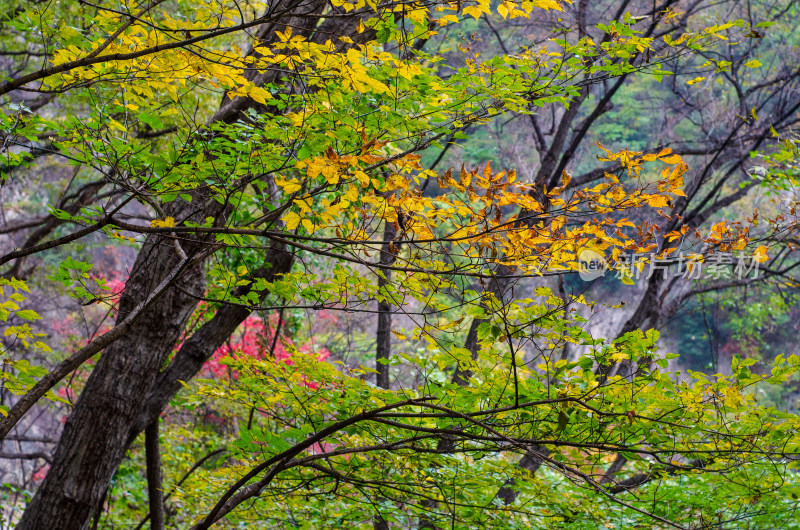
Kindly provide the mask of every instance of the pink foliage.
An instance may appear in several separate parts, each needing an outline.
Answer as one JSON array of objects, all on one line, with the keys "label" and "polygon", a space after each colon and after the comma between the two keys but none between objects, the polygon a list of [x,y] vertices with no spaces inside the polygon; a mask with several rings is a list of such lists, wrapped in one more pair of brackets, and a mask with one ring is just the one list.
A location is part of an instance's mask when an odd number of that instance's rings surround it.
[{"label": "pink foliage", "polygon": [[126,285],[124,281],[114,278],[116,279],[110,279],[106,281],[106,286],[110,288],[111,292],[115,295],[120,295],[124,289]]},{"label": "pink foliage", "polygon": [[76,322],[75,321],[75,316],[72,314],[67,314],[63,319],[53,320],[50,324],[53,331],[59,335],[64,336],[68,336],[75,333]]},{"label": "pink foliage", "polygon": [[118,303],[122,293],[126,286],[126,281],[124,281],[115,273],[108,277],[101,274],[97,274],[90,277],[100,285],[103,285],[109,289],[101,289],[98,294],[107,302],[113,304]]},{"label": "pink foliage", "polygon": [[339,317],[337,313],[326,309],[317,312],[316,317],[322,320],[327,321],[336,326],[339,322]]},{"label": "pink foliage", "polygon": [[48,473],[50,466],[49,464],[45,464],[45,465],[38,469],[32,476],[33,481],[38,483],[42,481]]},{"label": "pink foliage", "polygon": [[[330,356],[330,352],[325,348],[315,348],[309,344],[304,344],[296,346],[290,337],[281,336],[275,341],[274,329],[278,326],[277,315],[270,319],[269,325],[256,315],[251,315],[241,325],[236,338],[218,348],[204,367],[206,371],[216,376],[224,376],[228,371],[227,366],[219,362],[227,356],[235,358],[250,357],[260,359],[270,358],[270,352],[274,360],[283,362],[287,365],[293,365],[290,351],[295,348],[300,352],[312,356],[318,361],[324,361]],[[305,386],[314,389],[318,388],[318,384],[306,381]],[[274,352],[270,351],[274,344]],[[230,374],[235,378],[237,374]]]},{"label": "pink foliage", "polygon": [[57,395],[61,397],[69,400],[74,402],[75,396],[75,392],[72,388],[61,386],[57,391]]}]

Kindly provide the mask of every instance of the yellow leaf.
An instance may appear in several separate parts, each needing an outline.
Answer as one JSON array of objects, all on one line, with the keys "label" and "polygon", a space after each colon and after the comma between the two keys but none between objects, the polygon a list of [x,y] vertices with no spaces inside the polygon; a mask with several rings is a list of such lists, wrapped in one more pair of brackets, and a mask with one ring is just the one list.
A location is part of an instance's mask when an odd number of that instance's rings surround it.
[{"label": "yellow leaf", "polygon": [[358,198],[358,189],[351,183],[348,184],[348,189],[344,196],[347,200],[351,202],[355,202]]},{"label": "yellow leaf", "polygon": [[290,212],[283,216],[283,220],[286,224],[286,229],[292,230],[296,228],[300,222],[301,218],[296,212]]},{"label": "yellow leaf", "polygon": [[474,6],[468,6],[463,8],[463,12],[466,14],[473,16],[475,19],[479,19],[481,16],[481,11],[478,7]]},{"label": "yellow leaf", "polygon": [[558,1],[554,0],[535,0],[533,3],[538,7],[547,10],[553,9],[554,10],[561,11],[563,10],[561,6]]},{"label": "yellow leaf", "polygon": [[362,83],[374,89],[380,93],[386,93],[390,92],[389,87],[383,83],[372,78],[368,76],[358,78]]},{"label": "yellow leaf", "polygon": [[629,357],[623,352],[616,352],[611,355],[613,362],[620,362],[627,359]]},{"label": "yellow leaf", "polygon": [[759,263],[763,263],[769,259],[767,253],[768,248],[764,245],[760,245],[756,250],[753,257]]},{"label": "yellow leaf", "polygon": [[326,179],[329,184],[334,185],[338,184],[340,178],[339,174],[337,170],[334,166],[328,166],[323,169],[322,173]]},{"label": "yellow leaf", "polygon": [[665,207],[669,206],[668,200],[666,197],[659,195],[652,195],[647,198],[647,203],[652,207]]},{"label": "yellow leaf", "polygon": [[311,205],[310,197],[306,197],[293,200],[294,204],[298,206],[303,214],[311,213],[312,210]]},{"label": "yellow leaf", "polygon": [[279,180],[277,177],[275,180],[277,185],[281,187],[286,194],[290,194],[300,190],[302,187],[300,183],[296,178],[289,180]]},{"label": "yellow leaf", "polygon": [[673,155],[661,158],[661,161],[668,164],[677,164],[682,162],[682,157],[679,155]]},{"label": "yellow leaf", "polygon": [[672,231],[665,235],[665,238],[666,236],[668,242],[672,242],[676,240],[681,238],[681,233],[676,231]]},{"label": "yellow leaf", "polygon": [[370,182],[370,180],[367,174],[361,171],[355,171],[354,175],[359,182],[362,186],[368,186]]},{"label": "yellow leaf", "polygon": [[156,219],[151,222],[152,227],[175,227],[175,222],[173,217],[168,217],[163,220]]},{"label": "yellow leaf", "polygon": [[109,125],[110,127],[118,130],[124,133],[127,133],[127,130],[122,124],[117,121],[113,119],[109,119]]},{"label": "yellow leaf", "polygon": [[252,87],[248,89],[248,93],[249,97],[258,103],[265,105],[267,101],[272,99],[272,96],[270,92],[262,88],[258,87]]},{"label": "yellow leaf", "polygon": [[728,229],[726,222],[723,221],[716,223],[712,226],[711,231],[711,237],[717,240],[721,240]]}]

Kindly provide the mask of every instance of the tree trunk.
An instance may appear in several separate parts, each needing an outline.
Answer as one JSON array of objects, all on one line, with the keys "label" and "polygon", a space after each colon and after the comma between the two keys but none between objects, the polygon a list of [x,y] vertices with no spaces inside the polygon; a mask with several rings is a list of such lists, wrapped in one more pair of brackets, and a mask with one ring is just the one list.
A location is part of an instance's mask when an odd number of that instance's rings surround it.
[{"label": "tree trunk", "polygon": [[[49,472],[17,526],[19,530],[57,529],[72,530],[87,528],[92,512],[98,509],[104,492],[125,455],[132,437],[132,429],[155,379],[184,329],[187,320],[197,301],[183,292],[203,293],[205,284],[202,267],[196,265],[185,273],[177,282],[184,291],[174,288],[168,290],[133,324],[127,339],[117,340],[102,353],[66,423]],[[120,302],[119,322],[134,307],[145,298],[179,260],[177,251],[167,238],[149,237],[138,257]]]},{"label": "tree trunk", "polygon": [[[390,388],[389,371],[388,361],[391,354],[391,331],[392,321],[391,304],[388,300],[378,301],[378,322],[376,336],[376,383],[378,387],[386,389]],[[396,228],[393,222],[386,221],[383,237],[384,241],[380,255],[380,263],[384,265],[391,265],[395,260],[394,245],[393,241],[396,235]],[[388,269],[382,269],[378,273],[385,275],[378,278],[378,285],[379,291],[386,295],[385,289],[391,282],[392,271]]]},{"label": "tree trunk", "polygon": [[[391,355],[391,333],[392,321],[391,304],[388,300],[378,301],[378,321],[376,335],[376,385],[381,388],[390,389],[389,366],[388,361]],[[386,265],[391,265],[396,259],[393,246],[396,233],[396,228],[393,222],[385,221],[385,225],[383,237],[384,243],[381,248],[380,263]],[[379,276],[378,281],[379,292],[391,283],[391,276],[392,272],[389,268],[378,271],[385,276]],[[373,530],[389,530],[389,525],[379,512],[373,518]]]},{"label": "tree trunk", "polygon": [[148,486],[148,502],[150,517],[150,523],[151,530],[164,530],[165,519],[164,516],[164,501],[162,489],[162,478],[159,439],[159,420],[155,419],[145,430],[146,471]]}]

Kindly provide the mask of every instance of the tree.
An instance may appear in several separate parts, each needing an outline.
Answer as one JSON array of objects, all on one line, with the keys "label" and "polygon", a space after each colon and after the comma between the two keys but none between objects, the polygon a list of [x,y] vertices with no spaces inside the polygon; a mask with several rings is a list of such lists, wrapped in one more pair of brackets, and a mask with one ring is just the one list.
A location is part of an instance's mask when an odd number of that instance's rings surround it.
[{"label": "tree", "polygon": [[[699,254],[747,249],[756,261],[791,250],[782,239],[757,241],[749,224],[716,223],[708,236],[697,230],[753,189],[754,182],[721,196],[753,149],[794,124],[799,104],[796,65],[782,65],[745,89],[741,68],[757,69],[755,43],[743,54],[724,44],[760,31],[754,20],[711,25],[702,21],[703,2],[678,13],[675,1],[640,6],[622,1],[603,24],[588,25],[601,8],[552,2],[363,3],[292,0],[269,3],[155,1],[137,6],[31,5],[10,9],[3,36],[8,75],[4,85],[4,189],[18,191],[47,164],[72,167],[45,181],[51,210],[5,223],[4,232],[20,238],[3,256],[6,334],[16,340],[8,388],[19,395],[0,424],[3,437],[66,377],[95,359],[60,436],[50,468],[18,523],[17,528],[85,528],[100,521],[121,466],[145,466],[153,528],[169,523],[201,529],[223,521],[316,527],[358,522],[384,528],[391,526],[596,526],[609,520],[686,527],[689,521],[780,517],[796,507],[795,485],[787,471],[796,450],[797,417],[759,403],[751,386],[785,383],[800,366],[797,356],[778,358],[770,375],[750,372],[751,360],[739,362],[729,377],[673,381],[657,351],[655,330],[695,291],[659,273],[650,278],[639,305],[613,340],[596,339],[583,330],[576,309],[589,301],[546,284],[578,269],[582,251],[604,252],[618,269],[626,252],[665,258],[687,243],[700,248]],[[590,135],[618,92],[643,76],[679,76],[712,66],[738,96],[740,109],[721,139],[700,128],[701,144],[664,146],[650,137],[637,149],[599,147],[600,165],[572,178]],[[28,283],[62,288],[84,307],[108,307],[116,322],[45,369],[29,367],[18,346],[33,342],[32,309],[20,309]],[[364,368],[330,365],[312,341],[281,339],[286,314],[298,310],[378,313],[377,387]],[[237,428],[208,435],[224,444],[229,458],[188,478],[178,513],[159,502],[174,449],[181,420],[160,420],[165,411],[194,411],[209,402],[242,420]],[[494,161],[438,171],[422,157],[518,115],[530,121],[538,153],[537,170],[524,177]],[[502,53],[476,54],[468,34],[494,19],[546,21],[546,11],[558,12],[559,37],[511,52],[501,29],[492,29]],[[95,274],[85,241],[132,245],[138,252],[120,292]],[[254,312],[275,313],[256,355],[244,355],[230,340]],[[391,334],[419,346],[416,352],[392,352]],[[676,81],[666,81],[674,105],[689,99]],[[395,308],[415,325],[391,330]],[[726,510],[717,499],[734,493],[742,503]],[[229,369],[204,374],[210,359]],[[416,376],[393,386],[391,372]],[[688,166],[687,156],[706,156],[712,161]],[[764,8],[764,17],[779,20],[785,15]],[[144,461],[136,438],[145,433]],[[535,110],[553,110],[549,123]],[[786,277],[792,266],[768,272]],[[51,266],[47,280],[33,273]]]}]

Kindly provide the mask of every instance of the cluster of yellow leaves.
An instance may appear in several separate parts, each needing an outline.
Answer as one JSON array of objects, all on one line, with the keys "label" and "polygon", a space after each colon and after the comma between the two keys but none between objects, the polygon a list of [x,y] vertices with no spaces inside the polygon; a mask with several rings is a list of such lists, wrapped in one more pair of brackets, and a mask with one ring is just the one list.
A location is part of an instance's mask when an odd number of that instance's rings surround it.
[{"label": "cluster of yellow leaves", "polygon": [[[18,291],[30,292],[25,282],[17,279],[6,279],[0,278],[0,297],[8,298],[4,302],[0,303],[0,320],[6,322],[13,311],[19,316],[20,308],[18,304],[26,300],[26,297]],[[29,320],[41,318],[35,312],[30,311],[26,314],[24,314],[20,317]],[[11,289],[11,294],[6,296],[6,290]]]},{"label": "cluster of yellow leaves", "polygon": [[[505,0],[497,5],[496,12],[504,18],[515,18],[522,17],[529,18],[532,11],[537,8],[547,10],[555,10],[559,11],[563,10],[560,2],[553,0],[525,0],[521,1]],[[439,18],[440,24],[444,24],[448,22],[458,22],[458,14],[462,12],[478,20],[482,16],[492,14],[492,2],[489,0],[468,0],[463,2],[454,2],[444,5],[437,6],[436,10],[440,12],[445,11],[454,11],[456,14],[448,14]]]},{"label": "cluster of yellow leaves", "polygon": [[135,238],[131,236],[125,236],[120,233],[117,231],[113,231],[111,234],[112,237],[116,239],[124,240],[133,243],[135,243]]},{"label": "cluster of yellow leaves", "polygon": [[[263,70],[280,65],[294,70],[302,74],[314,74],[306,81],[311,85],[321,85],[329,79],[337,79],[345,89],[363,93],[387,93],[395,97],[391,88],[374,77],[369,71],[369,67],[381,65],[389,68],[398,75],[409,80],[422,73],[420,66],[383,50],[381,46],[373,44],[355,45],[350,37],[342,36],[339,40],[350,45],[346,51],[339,52],[331,39],[320,45],[293,34],[289,26],[282,32],[275,32],[280,41],[269,46],[257,46],[256,50],[260,56],[252,62],[251,67]],[[230,95],[252,95],[246,90],[253,90],[244,83],[241,89],[230,93]],[[300,125],[306,116],[300,113],[292,113],[296,124]]]},{"label": "cluster of yellow leaves", "polygon": [[[322,227],[337,226],[337,220],[344,215],[351,220],[346,225],[347,234],[357,229],[352,221],[359,216],[359,209],[352,206],[359,202],[369,202],[374,199],[374,194],[361,190],[371,186],[378,187],[381,183],[376,179],[371,179],[362,169],[361,164],[371,165],[383,160],[383,156],[369,152],[385,145],[372,141],[364,144],[361,155],[339,155],[329,148],[324,156],[320,156],[296,163],[296,169],[305,171],[307,178],[312,181],[321,176],[327,184],[342,191],[336,198],[324,197],[320,199],[319,208],[315,212],[318,222],[313,222],[306,217],[312,213],[311,195],[302,195],[293,199],[295,209],[282,216],[288,230],[295,230],[301,223],[310,235]],[[275,180],[277,186],[287,195],[295,194],[304,187],[298,178],[289,179],[279,175]]]},{"label": "cluster of yellow leaves", "polygon": [[[647,184],[634,180],[635,187],[623,185],[618,176],[608,173],[603,182],[589,189],[575,189],[568,195],[570,177],[565,172],[560,186],[550,190],[538,189],[530,183],[519,182],[515,171],[493,171],[490,164],[471,170],[462,167],[457,173],[450,169],[440,174],[422,168],[417,154],[394,158],[383,180],[368,176],[368,166],[384,159],[371,151],[385,146],[366,141],[361,154],[337,155],[331,148],[325,154],[297,164],[297,169],[305,171],[305,179],[280,177],[275,181],[285,194],[295,194],[302,189],[323,183],[336,192],[313,203],[310,193],[294,198],[294,207],[282,217],[287,228],[293,230],[301,226],[311,235],[327,228],[338,236],[364,242],[370,220],[377,219],[396,224],[401,238],[411,240],[418,246],[428,245],[432,255],[436,255],[435,247],[448,246],[473,263],[496,262],[537,274],[549,270],[577,270],[579,252],[588,249],[617,256],[623,251],[643,253],[653,250],[653,228],[637,227],[627,219],[598,218],[593,214],[615,212],[642,207],[662,208],[671,202],[670,195],[682,195],[682,175],[687,169],[681,158],[667,150],[652,155],[625,151],[616,153],[606,150],[605,160],[618,162],[629,175],[640,178],[645,164],[659,162],[668,166],[654,182]],[[442,193],[435,197],[422,195],[418,186],[424,179],[435,179]],[[638,238],[624,234],[623,228],[638,228]],[[586,222],[575,226],[574,218],[585,216]]]},{"label": "cluster of yellow leaves", "polygon": [[350,12],[354,10],[359,10],[364,8],[368,4],[371,9],[377,12],[378,10],[378,4],[377,0],[356,0],[353,2],[346,0],[331,0],[332,5],[338,7],[342,7],[346,12]]},{"label": "cluster of yellow leaves", "polygon": [[[397,223],[404,235],[417,241],[453,244],[468,258],[490,259],[535,271],[575,267],[579,251],[589,249],[618,255],[621,250],[645,252],[654,248],[650,235],[640,229],[638,243],[621,231],[634,225],[626,220],[596,219],[579,226],[568,226],[567,217],[592,213],[604,215],[630,208],[672,208],[672,196],[683,196],[683,176],[688,166],[668,148],[652,155],[628,150],[613,152],[600,145],[605,153],[599,160],[619,163],[630,178],[639,179],[646,164],[657,162],[667,165],[653,183],[629,189],[616,174],[606,173],[604,181],[588,189],[575,189],[568,197],[569,179],[567,174],[559,187],[550,190],[536,189],[530,184],[517,182],[515,172],[493,172],[488,163],[482,171],[461,169],[457,177],[451,170],[439,175],[420,167],[417,154],[394,159],[384,179],[370,174],[370,167],[387,156],[374,140],[369,146],[366,137],[360,154],[339,155],[332,150],[295,165],[304,175],[277,176],[276,182],[293,205],[282,218],[290,231],[301,226],[309,235],[328,228],[339,237],[367,239],[366,220],[377,218]],[[272,100],[272,94],[243,75],[247,69],[262,71],[280,66],[307,75],[311,85],[335,79],[347,90],[398,97],[393,88],[372,75],[371,67],[390,68],[408,81],[422,73],[421,66],[399,58],[374,43],[356,46],[348,36],[338,38],[349,45],[342,53],[330,39],[321,45],[294,34],[290,26],[276,33],[277,41],[267,46],[254,42],[255,54],[244,58],[240,46],[199,54],[180,48],[114,64],[113,69],[125,68],[138,83],[130,84],[127,100],[116,104],[134,112],[156,91],[165,90],[176,101],[181,87],[202,81],[225,89],[230,97],[249,97],[262,104]],[[160,27],[185,37],[236,24],[242,17],[217,1],[199,0],[195,20],[182,20],[161,12]],[[131,24],[101,54],[131,53],[165,43],[165,31],[145,24]],[[461,13],[477,18],[491,12],[491,1],[476,0],[438,5],[436,11],[445,13],[439,22],[457,22]],[[504,1],[495,8],[502,17],[527,16],[535,8],[561,10],[561,5],[554,0]],[[59,82],[85,81],[108,74],[103,63],[62,74]],[[746,232],[729,233],[718,228],[709,237],[718,243],[738,250],[746,244]],[[89,43],[89,51],[73,46],[55,52],[54,64],[76,60],[97,49],[102,39]],[[325,112],[323,100],[285,115],[300,128],[313,112]],[[415,185],[426,179],[436,179],[444,193],[437,197],[424,197]],[[415,22],[424,22],[428,15],[421,5],[394,6]],[[349,10],[369,7],[376,11],[382,8],[377,2],[336,0],[334,4]],[[315,196],[300,193],[322,179],[332,193]],[[652,45],[652,38],[628,37],[639,53]],[[724,25],[706,29],[704,35],[723,38]],[[153,220],[153,227],[172,227],[174,219]],[[101,24],[107,28],[123,22],[108,17]],[[111,118],[109,126],[124,132],[125,126]],[[449,105],[444,94],[438,105]],[[503,213],[514,210],[522,211],[520,215]],[[367,29],[362,20],[358,32]],[[668,238],[684,236],[669,233]]]},{"label": "cluster of yellow leaves", "polygon": [[151,227],[175,227],[175,221],[173,217],[167,217],[163,220],[156,219],[151,222]]},{"label": "cluster of yellow leaves", "polygon": [[[293,34],[290,28],[276,33],[280,41],[269,47],[253,43],[260,57],[243,57],[240,46],[229,47],[225,39],[203,41],[203,54],[183,47],[143,55],[138,58],[75,68],[49,79],[48,86],[52,88],[101,78],[112,71],[125,73],[128,83],[137,84],[141,97],[153,97],[154,91],[166,90],[175,101],[182,86],[203,81],[225,88],[231,97],[246,96],[264,104],[272,96],[243,75],[247,68],[266,69],[280,63],[292,69],[305,61],[324,74],[337,74],[350,81],[354,90],[386,92],[390,88],[366,75],[365,63],[372,60],[396,64],[399,74],[409,78],[415,74],[411,65],[373,46],[366,46],[339,55],[332,43],[315,44]],[[148,14],[142,22],[132,24],[116,36],[116,30],[127,22],[127,18],[109,11],[100,11],[95,20],[95,27],[104,29],[99,35],[86,40],[86,46],[71,45],[55,50],[52,61],[55,66],[78,61],[93,53],[104,56],[142,52],[177,40],[190,39],[231,27],[255,17],[260,7],[251,5],[250,13],[244,15],[234,3],[214,0],[199,0],[193,6],[193,16],[185,18],[174,16],[166,10]],[[430,16],[429,5],[411,3],[383,6],[375,0],[333,0],[333,5],[349,11],[362,9],[368,5],[376,14],[388,7],[425,28]],[[439,23],[458,22],[461,13],[477,18],[493,12],[490,0],[467,0],[436,5],[436,12],[450,12],[439,19]],[[560,3],[554,0],[507,0],[496,6],[497,13],[504,17],[528,17],[533,9],[562,10]],[[349,36],[339,36],[343,42],[353,42]],[[362,20],[357,31],[362,32],[366,29]]]},{"label": "cluster of yellow leaves", "polygon": [[[36,311],[29,309],[21,309],[19,304],[24,302],[28,299],[20,292],[30,292],[28,286],[23,280],[0,278],[0,321],[6,323],[12,316],[27,321],[39,320],[41,318]],[[19,325],[4,325],[3,337],[13,337],[14,341],[19,341],[26,349],[31,345],[46,352],[52,351],[45,343],[36,339],[47,336],[43,333],[35,333],[27,322]]]},{"label": "cluster of yellow leaves", "polygon": [[682,189],[683,183],[683,174],[689,169],[678,154],[673,154],[671,149],[665,149],[656,154],[643,154],[639,152],[625,150],[615,153],[598,144],[600,148],[606,152],[606,156],[597,156],[600,161],[617,161],[626,172],[629,177],[640,178],[644,164],[659,161],[670,166],[661,171],[660,178],[655,184],[655,194],[645,188],[628,193],[624,190],[617,176],[606,173],[606,181],[587,190],[590,193],[599,193],[605,190],[605,194],[596,196],[597,211],[605,214],[621,207],[640,207],[645,205],[655,208],[673,207],[672,200],[669,194],[679,196],[686,196]]},{"label": "cluster of yellow leaves", "polygon": [[[270,94],[243,77],[249,62],[241,53],[238,45],[228,49],[225,37],[203,41],[203,54],[184,46],[152,53],[145,52],[164,45],[201,36],[235,26],[248,18],[233,3],[213,0],[199,0],[193,4],[193,17],[177,18],[165,10],[157,14],[151,12],[139,23],[132,24],[116,36],[116,32],[128,19],[105,10],[100,10],[94,21],[97,28],[106,28],[105,32],[91,39],[85,39],[86,46],[80,47],[73,44],[55,51],[52,59],[53,65],[60,65],[83,59],[96,53],[100,58],[117,54],[143,53],[142,57],[121,61],[101,62],[88,66],[74,68],[46,80],[47,87],[54,89],[77,82],[85,82],[113,75],[115,82],[123,75],[130,95],[136,103],[145,104],[160,91],[166,92],[176,102],[180,96],[180,91],[189,85],[206,82],[215,87],[219,86],[263,102],[270,98]],[[255,11],[263,9],[255,3],[249,16],[255,17]]]}]

